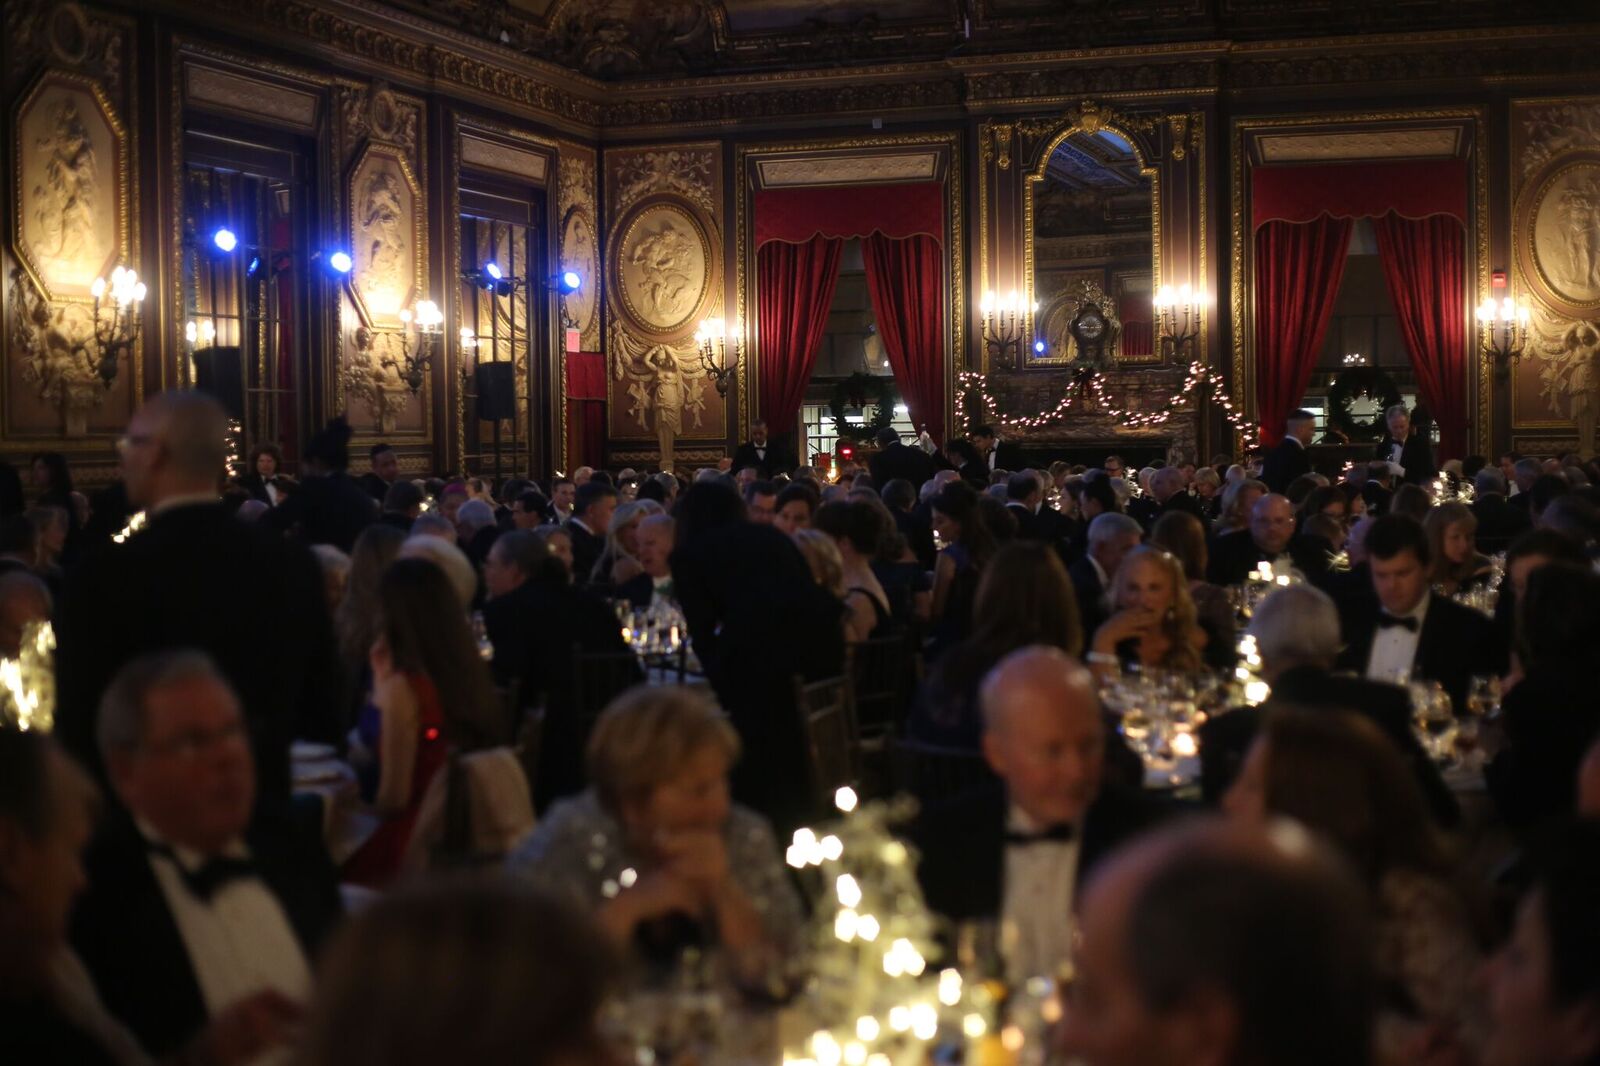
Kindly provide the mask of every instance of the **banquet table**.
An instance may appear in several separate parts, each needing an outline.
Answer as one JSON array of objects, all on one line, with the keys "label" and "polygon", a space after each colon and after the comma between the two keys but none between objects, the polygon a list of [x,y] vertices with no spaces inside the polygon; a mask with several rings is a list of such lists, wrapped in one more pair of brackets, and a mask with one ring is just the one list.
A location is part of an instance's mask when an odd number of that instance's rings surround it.
[{"label": "banquet table", "polygon": [[341,866],[376,831],[381,819],[367,810],[361,800],[355,769],[338,757],[332,745],[296,741],[291,747],[291,778],[294,797],[314,798],[321,803],[323,838],[333,862]]}]

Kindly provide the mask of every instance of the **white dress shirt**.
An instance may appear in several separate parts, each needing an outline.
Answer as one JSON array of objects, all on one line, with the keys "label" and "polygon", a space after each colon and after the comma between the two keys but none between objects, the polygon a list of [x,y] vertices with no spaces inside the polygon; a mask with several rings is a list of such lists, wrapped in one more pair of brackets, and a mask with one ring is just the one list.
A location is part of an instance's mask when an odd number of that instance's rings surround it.
[{"label": "white dress shirt", "polygon": [[[263,881],[253,876],[233,880],[220,887],[207,902],[191,892],[177,866],[193,871],[203,865],[205,857],[184,847],[171,846],[172,856],[152,851],[147,857],[188,953],[207,1012],[212,1015],[246,997],[270,988],[297,1002],[305,1002],[311,989],[311,976],[306,957],[281,904]],[[240,841],[223,850],[227,857],[249,859],[249,851]],[[256,1061],[265,1062],[287,1061],[287,1048]],[[142,823],[140,830],[151,842],[162,843],[159,835]]]},{"label": "white dress shirt", "polygon": [[1389,460],[1393,465],[1399,468],[1399,475],[1403,476],[1404,472],[1404,467],[1400,465],[1403,454],[1404,441],[1397,441],[1391,445]]},{"label": "white dress shirt", "polygon": [[1421,631],[1431,598],[1431,592],[1426,592],[1415,607],[1405,615],[1396,617],[1414,618],[1417,623],[1415,632],[1399,625],[1380,626],[1375,632],[1365,675],[1370,680],[1403,683],[1409,682],[1413,670]]},{"label": "white dress shirt", "polygon": [[[1000,945],[1009,980],[1016,984],[1036,975],[1054,977],[1063,964],[1070,960],[1072,950],[1074,889],[1079,859],[1081,832],[1069,841],[1043,841],[1025,844],[1008,844],[1005,849]],[[1045,828],[1037,825],[1020,809],[1011,807],[1006,827],[1009,833],[1031,835]]]}]

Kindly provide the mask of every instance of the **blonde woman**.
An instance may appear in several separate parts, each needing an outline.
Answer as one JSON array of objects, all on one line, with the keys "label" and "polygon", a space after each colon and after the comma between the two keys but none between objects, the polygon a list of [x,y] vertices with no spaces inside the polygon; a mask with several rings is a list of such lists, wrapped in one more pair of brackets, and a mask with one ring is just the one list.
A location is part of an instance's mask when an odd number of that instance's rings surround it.
[{"label": "blonde woman", "polygon": [[1431,584],[1446,596],[1452,596],[1487,577],[1492,570],[1492,561],[1476,551],[1475,538],[1477,519],[1469,507],[1459,502],[1451,501],[1436,506],[1428,513],[1423,522],[1429,545],[1432,562],[1430,577]]},{"label": "blonde woman", "polygon": [[1259,480],[1246,478],[1229,483],[1221,495],[1220,513],[1215,525],[1215,531],[1218,536],[1231,532],[1248,528],[1250,512],[1258,500],[1267,493],[1267,486]]},{"label": "blonde woman", "polygon": [[637,528],[646,516],[661,512],[662,508],[655,501],[636,501],[624,502],[616,507],[608,524],[606,546],[597,560],[590,576],[591,583],[601,586],[618,587],[644,571],[637,558],[638,546]]},{"label": "blonde woman", "polygon": [[1136,548],[1125,557],[1117,571],[1113,586],[1116,611],[1095,633],[1090,659],[1103,676],[1115,675],[1125,662],[1145,668],[1190,672],[1200,670],[1207,637],[1199,625],[1181,562],[1167,552],[1147,545]]}]

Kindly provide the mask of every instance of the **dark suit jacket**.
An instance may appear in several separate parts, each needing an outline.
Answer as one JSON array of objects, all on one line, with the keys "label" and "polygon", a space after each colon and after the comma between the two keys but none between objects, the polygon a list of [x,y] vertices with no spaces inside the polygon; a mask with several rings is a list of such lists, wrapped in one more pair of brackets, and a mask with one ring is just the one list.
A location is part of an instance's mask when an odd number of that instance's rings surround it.
[{"label": "dark suit jacket", "polygon": [[288,533],[304,545],[329,544],[348,554],[353,550],[355,540],[366,527],[376,521],[380,509],[353,479],[342,473],[309,477],[302,480],[291,495],[261,520],[268,528]]},{"label": "dark suit jacket", "polygon": [[636,607],[648,608],[654,598],[654,580],[649,574],[641,573],[613,589],[617,598],[627,600]]},{"label": "dark suit jacket", "polygon": [[1282,494],[1296,477],[1311,472],[1312,468],[1308,451],[1296,438],[1286,436],[1264,459],[1261,479],[1271,492]]},{"label": "dark suit jacket", "polygon": [[[1433,456],[1431,445],[1425,437],[1413,430],[1403,445],[1400,464],[1405,470],[1402,480],[1406,483],[1423,485],[1431,482],[1439,472]],[[1386,435],[1384,439],[1374,450],[1374,458],[1390,461],[1393,446],[1397,441]]]},{"label": "dark suit jacket", "polygon": [[908,480],[915,489],[920,489],[923,483],[932,478],[936,471],[935,463],[922,449],[901,443],[895,443],[870,456],[867,463],[874,486],[880,490],[891,480],[898,478]]},{"label": "dark suit jacket", "polygon": [[[265,479],[258,473],[252,471],[235,479],[238,485],[253,499],[266,503],[272,504],[266,489],[269,479]],[[293,490],[287,488],[279,483],[280,498],[290,496]],[[277,478],[272,478],[271,482],[277,482]]]},{"label": "dark suit jacket", "polygon": [[[89,971],[104,1005],[136,1035],[145,1051],[159,1057],[178,1050],[196,1035],[209,1018],[198,982],[178,927],[148,860],[145,843],[127,814],[118,814],[105,825],[84,857],[89,887],[76,906],[71,923],[71,943]],[[339,918],[341,905],[336,876],[320,840],[305,839],[283,823],[261,819],[245,837],[261,879],[280,903],[310,962],[314,962],[317,947]]]},{"label": "dark suit jacket", "polygon": [[588,653],[627,653],[616,614],[606,603],[573,586],[527,581],[511,592],[486,602],[483,608],[486,631],[495,653],[490,666],[498,684],[516,679],[522,706],[544,705],[545,712],[540,757],[533,784],[537,804],[542,810],[553,800],[580,790],[584,783],[584,750],[589,722],[581,719],[576,703],[573,647]]},{"label": "dark suit jacket", "polygon": [[356,479],[359,486],[381,506],[392,483],[383,481],[376,473],[369,471]]},{"label": "dark suit jacket", "polygon": [[904,536],[910,548],[915,554],[920,565],[926,570],[933,570],[936,563],[936,548],[929,519],[917,511],[908,512],[890,509],[899,533]]},{"label": "dark suit jacket", "polygon": [[[1499,675],[1504,673],[1508,662],[1508,651],[1491,620],[1474,610],[1433,594],[1419,633],[1413,671],[1414,678],[1440,682],[1449,694],[1458,713],[1463,712],[1471,677],[1475,675]],[[1352,619],[1347,646],[1337,662],[1340,667],[1364,675],[1377,629],[1378,610],[1369,610],[1364,616]]]},{"label": "dark suit jacket", "polygon": [[1147,533],[1161,513],[1161,506],[1148,496],[1139,496],[1129,499],[1126,509],[1127,515],[1135,519]]},{"label": "dark suit jacket", "polygon": [[1572,664],[1571,669],[1530,668],[1526,677],[1506,693],[1501,707],[1507,745],[1486,768],[1485,779],[1497,807],[1508,825],[1523,833],[1536,830],[1546,823],[1569,815],[1575,808],[1577,768],[1600,730],[1600,701],[1591,670],[1584,664]]},{"label": "dark suit jacket", "polygon": [[1531,528],[1532,523],[1527,509],[1514,506],[1506,497],[1498,493],[1489,493],[1477,498],[1471,507],[1478,521],[1476,539],[1477,549],[1487,554],[1504,551],[1517,536]]},{"label": "dark suit jacket", "polygon": [[[1428,804],[1441,826],[1450,827],[1460,822],[1460,805],[1442,778],[1437,767],[1424,750],[1411,725],[1411,707],[1408,694],[1400,686],[1330,673],[1310,666],[1287,669],[1272,686],[1272,697],[1306,709],[1350,711],[1367,717],[1387,735],[1411,767]],[[1216,802],[1235,777],[1258,730],[1261,716],[1259,708],[1243,707],[1209,719],[1200,729],[1201,777],[1202,793],[1208,802]]]},{"label": "dark suit jacket", "polygon": [[[1244,529],[1225,534],[1215,540],[1211,551],[1207,579],[1212,584],[1224,586],[1241,583],[1266,555],[1255,542],[1250,530]],[[1321,584],[1328,572],[1331,547],[1324,538],[1297,533],[1289,542],[1286,553],[1295,567],[1314,583]]]},{"label": "dark suit jacket", "polygon": [[789,450],[769,437],[765,450],[765,459],[759,457],[754,443],[746,442],[738,446],[733,456],[732,468],[734,472],[746,467],[754,467],[758,469],[762,479],[769,479],[779,473],[788,473],[793,471],[797,464]]},{"label": "dark suit jacket", "polygon": [[[1026,468],[1028,464],[1020,446],[998,439],[995,446],[995,462],[992,469],[1001,469],[1014,473]],[[989,469],[986,458],[984,466]]]},{"label": "dark suit jacket", "polygon": [[1203,529],[1208,528],[1210,519],[1205,511],[1203,502],[1198,498],[1185,491],[1180,491],[1171,495],[1159,509],[1158,518],[1175,511],[1190,514],[1200,521]]},{"label": "dark suit jacket", "polygon": [[58,621],[56,730],[61,740],[85,765],[100,769],[94,728],[99,699],[115,673],[131,658],[155,651],[198,648],[211,654],[241,697],[257,769],[260,802],[287,801],[289,791],[288,747],[295,738],[337,742],[341,739],[343,674],[328,613],[320,569],[308,551],[256,525],[238,522],[219,503],[180,506],[157,515],[142,531],[86,561],[70,579]]},{"label": "dark suit jacket", "polygon": [[585,585],[589,583],[594,566],[604,552],[605,546],[605,538],[604,531],[590,532],[575,519],[568,519],[564,527],[568,532],[572,543],[573,563],[573,580],[576,585]]},{"label": "dark suit jacket", "polygon": [[1106,589],[1100,580],[1098,572],[1088,556],[1084,554],[1069,567],[1069,576],[1072,581],[1077,601],[1079,617],[1086,644],[1092,641],[1095,632],[1108,618],[1107,611],[1100,605]]},{"label": "dark suit jacket", "polygon": [[[929,907],[953,922],[998,918],[1004,899],[1005,832],[1008,804],[1002,782],[984,783],[921,815],[908,835],[921,853],[918,874]],[[1077,872],[1079,884],[1108,853],[1160,819],[1165,810],[1152,798],[1107,784],[1085,814]]]}]

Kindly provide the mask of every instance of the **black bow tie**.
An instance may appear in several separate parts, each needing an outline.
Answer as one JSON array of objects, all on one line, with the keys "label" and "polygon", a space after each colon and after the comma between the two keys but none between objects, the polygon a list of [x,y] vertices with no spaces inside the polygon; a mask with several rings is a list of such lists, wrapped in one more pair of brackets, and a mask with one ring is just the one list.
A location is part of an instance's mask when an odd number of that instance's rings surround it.
[{"label": "black bow tie", "polygon": [[1027,833],[1008,831],[1005,838],[1007,846],[1027,846],[1043,843],[1068,843],[1074,839],[1074,827],[1069,823],[1061,823],[1035,833]]},{"label": "black bow tie", "polygon": [[1417,632],[1419,627],[1418,620],[1414,617],[1397,617],[1380,611],[1377,620],[1377,627],[1381,629],[1391,626],[1400,626],[1412,632]]},{"label": "black bow tie", "polygon": [[191,894],[203,902],[209,903],[218,891],[233,881],[257,877],[259,872],[252,860],[223,856],[218,856],[208,859],[198,868],[190,870],[178,859],[172,848],[164,844],[149,842],[146,847],[149,852],[167,858],[177,870]]}]

